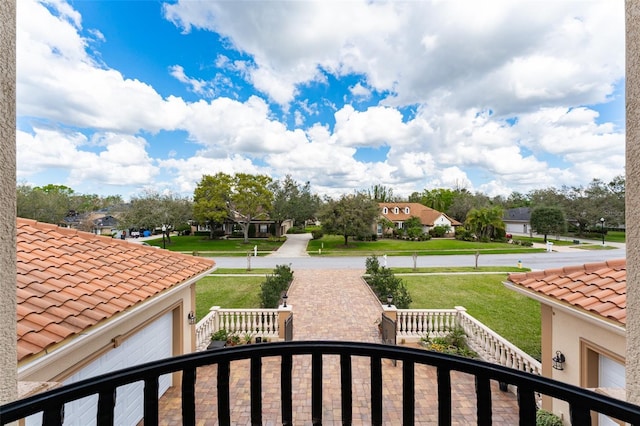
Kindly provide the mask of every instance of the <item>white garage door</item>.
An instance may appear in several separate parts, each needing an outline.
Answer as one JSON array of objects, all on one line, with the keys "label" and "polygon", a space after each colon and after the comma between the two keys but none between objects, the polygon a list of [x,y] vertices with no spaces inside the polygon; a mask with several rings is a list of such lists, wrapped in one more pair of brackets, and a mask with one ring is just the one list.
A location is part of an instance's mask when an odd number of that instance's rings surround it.
[{"label": "white garage door", "polygon": [[[599,387],[604,388],[620,388],[624,389],[626,385],[625,376],[625,366],[605,356],[601,355],[599,357]],[[608,417],[603,415],[599,415],[599,426],[608,425],[617,425],[618,423],[614,422]]]},{"label": "white garage door", "polygon": [[[168,313],[126,340],[118,347],[111,350],[63,382],[65,385],[106,373],[132,366],[172,356],[172,314]],[[124,426],[137,424],[143,418],[143,396],[144,382],[138,382],[116,389],[115,424]],[[65,417],[64,426],[84,426],[96,424],[97,403],[98,399],[97,395],[73,402],[65,405]],[[169,387],[171,383],[170,374],[160,377],[158,394],[162,395]],[[28,420],[35,420],[39,424],[35,415]]]}]

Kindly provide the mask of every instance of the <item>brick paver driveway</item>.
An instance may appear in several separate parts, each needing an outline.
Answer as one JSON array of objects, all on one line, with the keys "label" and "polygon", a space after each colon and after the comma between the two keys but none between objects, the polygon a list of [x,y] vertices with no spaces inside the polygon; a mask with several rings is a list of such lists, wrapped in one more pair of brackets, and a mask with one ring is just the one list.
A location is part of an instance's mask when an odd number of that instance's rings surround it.
[{"label": "brick paver driveway", "polygon": [[[360,278],[364,271],[350,270],[299,270],[294,272],[294,281],[288,295],[294,314],[294,340],[343,340],[365,342],[379,342],[376,320],[381,314],[381,305]],[[415,373],[416,399],[415,409],[417,425],[437,425],[437,385],[435,368],[416,365]],[[294,425],[311,425],[311,357],[294,357],[293,403]],[[473,376],[452,372],[452,423],[456,425],[476,424],[476,403]],[[325,356],[323,371],[323,425],[341,424],[339,363],[337,356]],[[231,364],[231,424],[250,424],[249,376],[248,360]],[[383,361],[384,424],[400,425],[402,417],[402,367],[400,361],[396,367],[389,361]],[[216,425],[216,366],[198,368],[196,395],[197,424],[202,425]],[[353,424],[370,425],[370,369],[368,359],[354,358],[353,363]],[[281,424],[280,407],[279,362],[274,359],[264,359],[262,372],[263,396],[263,418],[268,426]],[[493,424],[506,425],[518,424],[516,396],[498,390],[497,384],[493,383]],[[161,425],[181,425],[179,389],[172,388],[160,399]]]}]

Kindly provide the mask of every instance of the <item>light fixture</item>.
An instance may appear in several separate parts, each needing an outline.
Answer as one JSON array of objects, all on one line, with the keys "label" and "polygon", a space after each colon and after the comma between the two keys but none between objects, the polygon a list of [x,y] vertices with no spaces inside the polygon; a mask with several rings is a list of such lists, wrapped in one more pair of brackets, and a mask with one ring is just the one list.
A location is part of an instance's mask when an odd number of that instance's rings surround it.
[{"label": "light fixture", "polygon": [[188,322],[191,325],[195,325],[196,323],[196,316],[194,312],[192,311],[190,311],[187,316]]},{"label": "light fixture", "polygon": [[393,300],[393,296],[392,294],[388,294],[387,298],[388,306],[389,307],[393,306],[392,305]]},{"label": "light fixture", "polygon": [[282,296],[283,302],[283,307],[287,308],[287,301],[288,297],[286,293]]},{"label": "light fixture", "polygon": [[552,365],[554,369],[559,370],[564,370],[565,356],[560,351],[556,351],[556,355],[552,359],[553,364]]},{"label": "light fixture", "polygon": [[602,241],[603,247],[605,244],[605,231],[604,227],[605,223],[605,219],[603,217],[601,218],[600,219],[601,225],[602,237]]}]

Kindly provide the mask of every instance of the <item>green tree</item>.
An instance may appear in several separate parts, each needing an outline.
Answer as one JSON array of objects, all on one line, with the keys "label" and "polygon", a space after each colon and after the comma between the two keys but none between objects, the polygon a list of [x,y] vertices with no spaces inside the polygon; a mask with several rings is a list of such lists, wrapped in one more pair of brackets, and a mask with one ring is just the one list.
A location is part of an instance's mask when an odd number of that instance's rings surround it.
[{"label": "green tree", "polygon": [[225,220],[230,218],[229,207],[232,183],[232,177],[224,173],[218,173],[215,175],[203,175],[194,192],[194,217],[197,221],[208,225],[210,230],[210,238],[213,239],[215,235],[215,230],[223,225]]},{"label": "green tree", "polygon": [[374,184],[376,185],[372,185],[367,194],[375,201],[380,203],[383,202],[390,202],[394,201],[393,189],[383,185],[379,184]]},{"label": "green tree", "polygon": [[502,219],[503,215],[502,207],[496,206],[477,209],[473,209],[469,212],[465,221],[465,226],[477,235],[477,237],[482,240],[490,239],[496,236],[498,231],[504,231],[505,227],[504,223]]},{"label": "green tree", "polygon": [[456,191],[450,189],[440,188],[429,190],[425,190],[421,193],[417,202],[418,202],[426,206],[441,212],[446,212],[450,208],[458,194]]},{"label": "green tree", "polygon": [[255,175],[239,173],[234,176],[232,183],[232,189],[229,199],[229,211],[233,220],[240,225],[243,231],[245,244],[249,242],[249,229],[252,221],[258,219],[267,218],[271,209],[273,200],[273,195],[269,188],[271,182],[271,178],[265,175]]},{"label": "green tree", "polygon": [[405,234],[410,238],[417,238],[424,234],[422,224],[420,218],[415,216],[411,216],[411,217],[403,222],[403,226]]},{"label": "green tree", "polygon": [[71,198],[74,193],[73,189],[62,185],[55,185],[51,184],[40,187],[32,187],[25,184],[17,185],[17,217],[28,218],[47,223],[56,224],[62,223],[64,219],[72,208]]},{"label": "green tree", "polygon": [[379,204],[364,193],[356,193],[342,196],[338,201],[328,200],[320,215],[323,230],[325,234],[342,235],[344,238],[344,245],[348,246],[348,236],[357,236],[370,234],[372,231],[372,227],[380,213]]},{"label": "green tree", "polygon": [[311,193],[310,183],[308,181],[303,185],[298,184],[289,174],[283,180],[271,182],[270,189],[273,194],[273,200],[270,218],[280,223],[285,220],[292,219],[295,225],[304,226],[305,221],[315,218],[320,205],[320,197]]},{"label": "green tree", "polygon": [[128,208],[121,217],[120,223],[123,227],[130,228],[147,229],[152,231],[156,229],[163,229],[163,234],[168,240],[171,244],[170,231],[180,227],[185,224],[193,218],[193,205],[190,199],[172,194],[162,194],[152,191],[147,191],[137,197],[132,197]]},{"label": "green tree", "polygon": [[531,212],[530,222],[533,229],[536,233],[544,235],[544,242],[547,243],[547,235],[552,234],[558,235],[566,231],[566,221],[564,213],[562,209],[558,207],[536,207]]},{"label": "green tree", "polygon": [[473,209],[477,209],[484,208],[490,205],[490,198],[480,192],[472,193],[463,188],[453,191],[455,192],[455,196],[449,208],[444,211],[449,216],[461,222],[465,221],[468,213]]}]

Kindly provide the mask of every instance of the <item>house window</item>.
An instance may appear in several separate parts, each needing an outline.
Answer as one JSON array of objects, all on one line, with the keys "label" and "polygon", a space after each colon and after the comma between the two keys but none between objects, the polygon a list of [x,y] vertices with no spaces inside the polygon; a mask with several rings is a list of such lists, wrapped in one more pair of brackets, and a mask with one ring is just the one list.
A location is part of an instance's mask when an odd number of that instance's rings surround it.
[{"label": "house window", "polygon": [[398,214],[399,213],[399,209],[398,207],[394,207],[394,214]]},{"label": "house window", "polygon": [[388,209],[387,207],[383,207],[383,214],[388,214]]},{"label": "house window", "polygon": [[259,232],[265,234],[263,233],[268,233],[268,224],[260,224],[259,228]]},{"label": "house window", "polygon": [[411,213],[410,212],[410,208],[409,207],[405,207],[404,209],[404,213],[407,214]]}]

